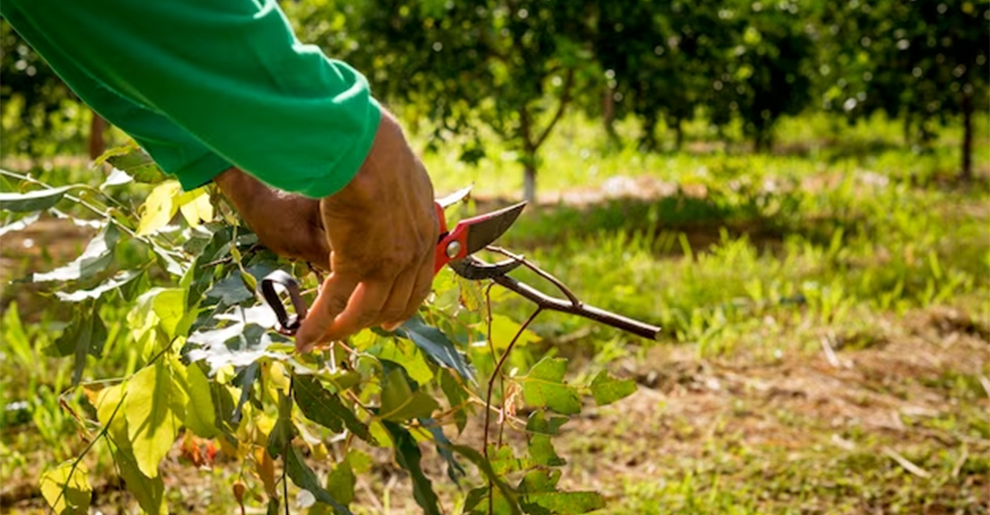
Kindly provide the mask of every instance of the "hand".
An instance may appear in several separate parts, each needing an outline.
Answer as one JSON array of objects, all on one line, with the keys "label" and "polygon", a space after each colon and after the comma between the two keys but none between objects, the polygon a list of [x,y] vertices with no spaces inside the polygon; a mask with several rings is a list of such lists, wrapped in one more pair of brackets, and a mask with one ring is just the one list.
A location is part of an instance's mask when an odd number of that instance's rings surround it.
[{"label": "hand", "polygon": [[410,148],[397,121],[384,111],[371,151],[355,177],[343,190],[321,201],[322,224],[330,243],[330,273],[296,336],[296,351],[305,352],[324,342],[341,339],[362,329],[376,325],[392,330],[414,314],[429,292],[433,277],[434,251],[439,233],[432,185],[423,165]]},{"label": "hand", "polygon": [[304,260],[323,269],[328,269],[330,248],[323,226],[320,211],[320,200],[287,193],[271,188],[235,167],[231,167],[213,180],[222,192],[234,205],[243,220],[248,224],[258,237],[259,241],[279,255]]}]

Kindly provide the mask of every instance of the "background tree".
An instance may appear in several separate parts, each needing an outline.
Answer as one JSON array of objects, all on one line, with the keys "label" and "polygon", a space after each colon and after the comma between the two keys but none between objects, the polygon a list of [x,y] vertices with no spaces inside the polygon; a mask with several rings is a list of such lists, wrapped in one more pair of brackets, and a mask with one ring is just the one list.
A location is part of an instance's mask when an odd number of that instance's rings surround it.
[{"label": "background tree", "polygon": [[0,73],[3,79],[0,83],[0,104],[2,111],[3,128],[2,149],[4,154],[22,154],[34,157],[62,152],[71,153],[79,151],[80,132],[85,121],[80,118],[85,109],[74,95],[40,57],[12,28],[8,23],[4,22],[0,24]]},{"label": "background tree", "polygon": [[563,0],[514,2],[495,0],[470,4],[377,0],[369,3],[364,28],[365,34],[373,34],[380,42],[375,51],[375,68],[387,69],[385,78],[375,77],[375,85],[385,96],[415,105],[427,106],[427,114],[436,124],[434,135],[439,141],[452,132],[473,135],[475,143],[467,147],[463,157],[468,162],[482,157],[484,149],[477,134],[477,123],[488,127],[515,151],[524,170],[524,197],[534,201],[540,148],[572,102],[578,69],[590,63],[590,54],[582,38],[586,33],[585,6]]},{"label": "background tree", "polygon": [[944,126],[956,117],[961,118],[964,133],[961,145],[961,173],[964,178],[972,178],[973,113],[987,110],[987,54],[990,44],[990,2],[945,2],[938,0],[918,0],[910,3],[891,2],[876,4],[857,3],[821,4],[819,12],[823,43],[820,68],[833,78],[823,97],[824,107],[845,112],[852,119],[867,117],[879,110],[904,120],[906,142],[925,145],[934,137],[937,127]]},{"label": "background tree", "polygon": [[725,109],[727,100],[729,110],[738,114],[742,120],[744,133],[753,138],[755,151],[769,150],[772,144],[772,130],[775,123],[781,116],[798,114],[810,104],[811,68],[813,64],[812,44],[797,4],[786,2],[764,5],[759,2],[727,2],[718,13],[725,21],[724,26],[733,39],[727,55],[722,56],[726,63],[726,73],[722,76],[719,102],[715,102],[715,109]]}]

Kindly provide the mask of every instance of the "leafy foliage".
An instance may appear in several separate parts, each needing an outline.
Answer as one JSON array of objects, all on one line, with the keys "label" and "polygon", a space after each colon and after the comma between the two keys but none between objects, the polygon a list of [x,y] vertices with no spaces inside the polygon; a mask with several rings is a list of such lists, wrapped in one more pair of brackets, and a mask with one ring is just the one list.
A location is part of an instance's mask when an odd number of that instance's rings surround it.
[{"label": "leafy foliage", "polygon": [[[274,330],[274,315],[254,294],[260,277],[277,268],[301,270],[257,245],[257,238],[245,228],[222,221],[237,219],[205,189],[184,193],[171,179],[154,184],[140,208],[131,210],[101,189],[72,184],[55,192],[37,181],[4,171],[20,181],[20,192],[4,192],[2,206],[16,222],[66,206],[81,221],[83,212],[95,216],[84,223],[100,228],[77,259],[55,270],[29,276],[37,285],[55,289],[74,315],[63,332],[48,348],[51,355],[76,358],[72,384],[83,391],[94,419],[83,425],[101,428],[83,453],[103,444],[136,502],[148,513],[169,512],[161,466],[177,442],[213,441],[229,459],[253,463],[254,477],[262,486],[269,510],[288,504],[278,482],[290,480],[324,509],[348,515],[357,475],[369,469],[360,447],[392,447],[396,462],[409,473],[415,499],[425,513],[442,513],[440,501],[422,463],[421,441],[431,443],[445,462],[451,482],[473,481],[460,459],[473,463],[503,507],[513,513],[584,513],[601,500],[590,492],[571,497],[557,490],[554,481],[542,481],[537,492],[525,477],[513,488],[504,474],[538,471],[563,465],[550,440],[565,419],[558,416],[531,423],[526,464],[514,467],[495,466],[483,454],[453,443],[445,433],[445,425],[464,429],[474,401],[481,397],[472,358],[490,367],[499,356],[469,351],[466,344],[482,332],[506,342],[487,347],[501,353],[507,340],[536,341],[537,336],[507,317],[481,318],[484,303],[477,300],[479,285],[442,278],[436,283],[458,299],[445,310],[431,304],[393,333],[366,331],[322,354],[295,355],[291,343]],[[498,376],[516,384],[527,404],[573,415],[581,410],[580,388],[564,383],[566,360],[547,358],[522,377]],[[60,514],[85,510],[86,468],[58,466],[42,476],[47,499]],[[135,350],[133,370],[111,383],[86,377],[87,360],[100,359],[106,342],[118,338]],[[113,182],[128,183],[135,168],[149,175],[146,162],[112,150],[116,158]],[[332,470],[324,482],[307,461],[328,459],[328,446],[335,446]],[[597,396],[621,396],[613,383],[590,386]],[[505,397],[502,410],[514,410],[519,397]],[[473,310],[465,310],[460,299],[474,299]],[[70,495],[52,497],[55,488],[63,488]],[[86,201],[66,192],[87,191]],[[125,246],[137,255],[121,260]],[[108,306],[123,307],[109,319]],[[318,280],[309,274],[303,279],[312,286]],[[235,488],[237,503],[248,502]],[[451,295],[440,289],[437,302]],[[181,209],[195,204],[190,214]]]}]

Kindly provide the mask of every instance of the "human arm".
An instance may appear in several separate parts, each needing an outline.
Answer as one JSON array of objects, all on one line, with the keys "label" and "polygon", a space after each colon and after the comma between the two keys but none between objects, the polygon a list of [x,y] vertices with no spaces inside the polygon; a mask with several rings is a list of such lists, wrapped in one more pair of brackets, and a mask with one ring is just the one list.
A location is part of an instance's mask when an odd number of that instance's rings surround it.
[{"label": "human arm", "polygon": [[[14,28],[33,34],[49,48],[48,55],[65,55],[74,67],[163,124],[191,134],[200,145],[179,145],[177,163],[191,163],[189,148],[202,152],[208,163],[192,180],[181,174],[182,167],[171,169],[188,189],[236,166],[269,185],[321,199],[320,218],[332,253],[328,263],[333,268],[298,342],[301,351],[328,339],[342,338],[361,328],[379,324],[394,325],[413,312],[428,292],[432,254],[437,230],[429,180],[392,117],[381,113],[361,76],[345,65],[325,58],[317,49],[298,44],[274,2],[193,2],[138,3],[106,0],[84,0],[63,4],[52,0],[4,1],[4,15],[14,11],[21,15]],[[236,170],[220,183],[256,231],[284,237],[315,230],[312,202],[288,201],[304,207],[290,210],[270,209],[252,190],[271,198],[272,188],[258,189],[258,181],[235,180]],[[305,254],[320,258],[320,244],[315,244]],[[287,228],[278,225],[283,217],[289,219]]]}]

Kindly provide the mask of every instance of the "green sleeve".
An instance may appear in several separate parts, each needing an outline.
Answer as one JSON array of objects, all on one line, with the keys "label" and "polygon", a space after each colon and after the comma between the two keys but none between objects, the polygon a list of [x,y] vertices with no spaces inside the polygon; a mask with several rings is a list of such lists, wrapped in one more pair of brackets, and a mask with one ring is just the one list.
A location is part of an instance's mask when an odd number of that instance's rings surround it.
[{"label": "green sleeve", "polygon": [[371,146],[381,114],[364,77],[345,64],[325,57],[316,47],[299,44],[274,0],[170,0],[166,2],[137,2],[126,0],[4,0],[0,5],[4,16],[92,108],[135,137],[168,172],[175,173],[187,188],[197,186],[233,164],[274,187],[316,198],[332,194],[348,183],[363,162]]}]

